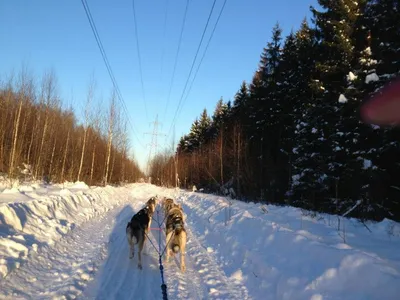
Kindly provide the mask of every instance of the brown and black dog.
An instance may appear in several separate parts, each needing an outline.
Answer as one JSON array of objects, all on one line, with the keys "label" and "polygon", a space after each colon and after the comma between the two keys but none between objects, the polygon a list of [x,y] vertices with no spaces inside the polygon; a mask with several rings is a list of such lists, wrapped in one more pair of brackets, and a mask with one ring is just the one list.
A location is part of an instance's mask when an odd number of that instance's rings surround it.
[{"label": "brown and black dog", "polygon": [[165,217],[167,215],[169,210],[173,207],[174,204],[174,200],[170,198],[164,198],[163,203],[163,208]]},{"label": "brown and black dog", "polygon": [[184,216],[183,211],[181,205],[172,203],[169,209],[166,214],[166,241],[167,245],[165,261],[168,263],[169,257],[179,252],[181,255],[180,259],[181,271],[184,272],[186,268],[185,263],[185,252],[187,237],[186,231],[184,225]]},{"label": "brown and black dog", "polygon": [[148,233],[148,226],[151,219],[150,214],[151,214],[149,206],[146,206],[134,215],[128,223],[126,229],[126,234],[129,246],[129,257],[131,260],[134,256],[134,247],[136,243],[138,246],[138,269],[142,269],[141,253],[143,249],[147,233]]}]

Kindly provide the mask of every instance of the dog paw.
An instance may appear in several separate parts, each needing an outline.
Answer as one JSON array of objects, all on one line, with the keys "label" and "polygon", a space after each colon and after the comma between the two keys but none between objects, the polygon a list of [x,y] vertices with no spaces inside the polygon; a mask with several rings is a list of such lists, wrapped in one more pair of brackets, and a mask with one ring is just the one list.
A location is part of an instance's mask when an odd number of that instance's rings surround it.
[{"label": "dog paw", "polygon": [[184,272],[186,271],[186,266],[184,265],[182,266],[181,267],[181,271]]},{"label": "dog paw", "polygon": [[134,257],[131,253],[131,255],[129,255],[129,259],[132,259]]},{"label": "dog paw", "polygon": [[141,271],[142,269],[142,265],[140,264],[138,264],[138,267]]}]

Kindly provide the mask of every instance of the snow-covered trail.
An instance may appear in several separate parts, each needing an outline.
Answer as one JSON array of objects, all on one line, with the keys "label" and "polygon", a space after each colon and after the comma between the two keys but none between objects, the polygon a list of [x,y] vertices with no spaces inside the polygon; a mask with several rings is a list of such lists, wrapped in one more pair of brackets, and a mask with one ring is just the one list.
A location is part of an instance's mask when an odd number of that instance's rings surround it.
[{"label": "snow-covered trail", "polygon": [[[142,187],[133,190],[126,196],[126,189],[120,197],[125,197],[125,200],[79,226],[75,227],[52,245],[45,245],[37,251],[31,251],[25,263],[8,274],[1,282],[0,299],[161,299],[161,278],[158,261],[158,252],[148,240],[145,245],[143,258],[143,270],[137,269],[137,252],[133,260],[129,260],[125,229],[127,223],[135,212],[139,210],[150,197],[156,194],[171,195],[174,190],[165,190],[153,187],[149,188]],[[196,235],[196,223],[188,219],[186,226],[188,237],[186,255],[186,273],[180,272],[179,254],[168,264],[164,266],[164,274],[169,299],[249,299],[247,288],[228,277],[227,277],[210,250]],[[159,231],[151,230],[150,236],[154,245],[158,248]],[[165,237],[162,233],[161,238],[162,250],[165,244]],[[160,222],[164,217],[158,204]],[[157,221],[152,221],[152,227],[157,227]],[[185,211],[186,214],[191,215],[191,211]]]},{"label": "snow-covered trail", "polygon": [[[161,299],[161,278],[158,262],[158,252],[148,240],[145,245],[142,270],[137,269],[137,253],[132,261],[128,257],[128,246],[125,234],[125,226],[134,213],[141,209],[146,201],[153,195],[170,196],[183,205],[188,237],[186,251],[186,273],[180,271],[179,254],[164,269],[168,299],[342,299],[397,299],[400,292],[400,238],[396,232],[400,232],[399,224],[387,221],[376,224],[369,224],[372,233],[346,219],[346,244],[330,224],[331,217],[327,216],[329,223],[304,216],[296,208],[268,206],[268,212],[259,204],[231,201],[231,207],[226,198],[198,193],[179,191],[141,184],[117,188],[92,188],[74,185],[61,189],[55,186],[48,189],[51,195],[40,194],[36,188],[30,195],[33,200],[25,199],[19,202],[8,202],[0,207],[0,266],[8,266],[6,262],[14,262],[15,268],[7,268],[6,278],[0,278],[0,299]],[[159,230],[150,230],[150,238],[158,248]],[[165,235],[161,234],[161,246],[165,246]],[[388,227],[394,234],[389,236],[384,235]],[[227,211],[230,206],[231,217],[227,219]],[[157,227],[157,221],[152,221],[152,228]],[[159,220],[164,218],[160,211]],[[20,199],[16,191],[14,197]]]},{"label": "snow-covered trail", "polygon": [[[137,252],[133,260],[128,260],[128,249],[125,234],[125,227],[134,212],[129,205],[121,211],[118,216],[113,230],[109,237],[108,255],[98,273],[79,298],[84,299],[161,299],[161,278],[158,261],[158,247],[159,233],[155,229],[149,233],[154,246],[147,240],[144,248],[143,263],[143,270],[138,270],[137,265]],[[210,253],[208,248],[202,245],[198,238],[194,235],[192,226],[187,224],[188,239],[186,253],[186,272],[182,273],[179,268],[179,256],[175,257],[170,263],[164,266],[164,275],[169,299],[248,299],[247,292],[244,286],[238,286],[226,276]],[[164,233],[161,238],[162,251],[164,249],[165,241]],[[157,227],[157,221],[152,221],[152,228]],[[162,221],[163,216],[160,211],[158,221]],[[147,198],[137,203],[143,205]],[[135,205],[135,211],[141,208]],[[160,205],[156,208],[160,210]]]},{"label": "snow-covered trail", "polygon": [[142,258],[143,270],[137,269],[137,251],[133,260],[128,259],[128,247],[125,234],[126,225],[134,213],[141,208],[145,201],[141,201],[133,206],[127,206],[122,209],[118,215],[113,229],[109,236],[108,245],[107,256],[95,278],[88,286],[80,298],[83,299],[155,299],[160,297],[160,277],[158,269],[158,260],[153,250],[147,240]]}]

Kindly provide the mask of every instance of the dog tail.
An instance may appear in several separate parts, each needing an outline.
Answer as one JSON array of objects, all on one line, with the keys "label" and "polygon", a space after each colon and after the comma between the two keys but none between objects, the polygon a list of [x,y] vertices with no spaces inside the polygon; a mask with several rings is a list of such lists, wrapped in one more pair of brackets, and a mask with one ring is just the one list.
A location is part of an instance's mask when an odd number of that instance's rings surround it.
[{"label": "dog tail", "polygon": [[129,222],[127,227],[126,230],[128,241],[129,243],[129,241],[134,244],[138,244],[138,239],[132,232],[132,230],[130,226],[129,227],[130,223]]},{"label": "dog tail", "polygon": [[172,248],[172,249],[174,253],[178,253],[180,249],[180,248],[178,244],[174,244]]}]

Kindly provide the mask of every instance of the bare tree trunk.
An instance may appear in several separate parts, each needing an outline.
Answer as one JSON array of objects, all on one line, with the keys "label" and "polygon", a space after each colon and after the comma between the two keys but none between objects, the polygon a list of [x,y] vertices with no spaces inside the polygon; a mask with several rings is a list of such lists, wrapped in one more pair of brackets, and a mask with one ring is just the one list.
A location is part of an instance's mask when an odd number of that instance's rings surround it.
[{"label": "bare tree trunk", "polygon": [[88,130],[86,125],[84,131],[83,143],[81,153],[80,163],[77,177],[77,181],[80,181],[81,177],[81,175],[84,159],[85,149],[86,145],[87,135]]},{"label": "bare tree trunk", "polygon": [[5,131],[3,131],[1,132],[0,145],[0,171],[4,170],[2,169],[6,167],[4,166],[5,162],[4,160],[5,154],[4,156],[5,148],[4,142],[5,140]]},{"label": "bare tree trunk", "polygon": [[64,153],[62,166],[61,173],[61,182],[64,182],[65,177],[64,179],[65,167],[66,161],[68,149],[68,147],[70,136],[70,129],[68,129],[67,138],[66,142],[65,147]]},{"label": "bare tree trunk", "polygon": [[31,155],[33,142],[34,138],[35,131],[33,128],[31,135],[30,141],[28,149],[27,160],[27,164],[30,164],[30,157]]},{"label": "bare tree trunk", "polygon": [[56,108],[57,99],[55,95],[56,82],[54,81],[56,80],[53,72],[49,72],[44,74],[42,82],[42,92],[41,99],[42,97],[41,103],[45,108],[45,117],[42,135],[40,145],[35,176],[37,178],[39,174],[39,170],[41,170],[41,176],[43,175],[44,167],[42,164],[42,158],[48,153],[43,153],[43,149],[48,129],[49,125],[50,113],[50,108]]},{"label": "bare tree trunk", "polygon": [[92,78],[92,81],[89,87],[87,98],[87,100],[85,110],[85,117],[84,134],[83,143],[81,152],[81,156],[79,168],[78,172],[77,181],[80,181],[84,159],[87,137],[88,133],[89,117],[90,104],[93,99],[94,89],[94,82]]},{"label": "bare tree trunk", "polygon": [[124,151],[121,157],[121,182],[124,183],[125,181],[125,164],[126,156],[125,151]]},{"label": "bare tree trunk", "polygon": [[17,144],[19,127],[20,119],[22,108],[22,102],[23,104],[22,97],[19,102],[19,104],[16,121],[15,120],[14,126],[14,130],[13,141],[10,159],[9,174],[9,176],[10,180],[13,176],[14,172],[14,167],[16,152],[16,148]]},{"label": "bare tree trunk", "polygon": [[[43,148],[45,137],[47,132],[48,122],[48,117],[46,112],[46,114],[44,126],[43,132],[42,134],[40,146],[38,156],[37,166],[36,168],[35,177],[38,178],[39,172],[39,168],[40,170],[41,168],[43,173],[43,168],[42,168],[41,164]],[[43,175],[42,173],[41,175]]]},{"label": "bare tree trunk", "polygon": [[94,170],[95,154],[96,148],[96,144],[94,144],[92,154],[92,161],[91,166],[90,181],[92,185],[93,183],[93,178]]},{"label": "bare tree trunk", "polygon": [[107,153],[106,160],[106,166],[104,178],[104,185],[106,186],[108,182],[107,182],[109,174],[110,163],[111,155],[112,142],[113,138],[115,113],[115,92],[113,92],[111,101],[110,110],[109,120],[108,137]]},{"label": "bare tree trunk", "polygon": [[179,180],[178,165],[178,161],[179,157],[176,153],[174,156],[175,170],[175,186],[176,188],[179,187]]},{"label": "bare tree trunk", "polygon": [[112,177],[114,169],[116,155],[114,150],[113,152],[114,152],[112,156],[113,156],[112,162],[111,163],[111,167],[109,176],[109,180],[107,181],[111,182],[112,181]]},{"label": "bare tree trunk", "polygon": [[52,178],[52,169],[54,160],[54,156],[56,147],[56,138],[55,136],[54,141],[52,152],[51,158],[50,162],[49,173],[50,178]]}]

